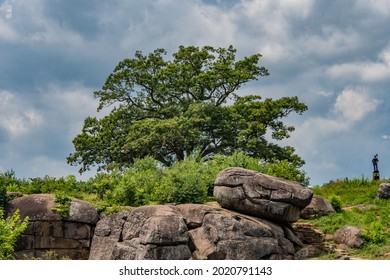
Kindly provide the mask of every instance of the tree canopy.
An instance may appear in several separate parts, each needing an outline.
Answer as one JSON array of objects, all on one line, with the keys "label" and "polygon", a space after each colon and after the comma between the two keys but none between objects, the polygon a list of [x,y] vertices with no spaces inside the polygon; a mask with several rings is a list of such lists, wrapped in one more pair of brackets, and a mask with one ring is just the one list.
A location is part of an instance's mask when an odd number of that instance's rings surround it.
[{"label": "tree canopy", "polygon": [[300,166],[305,162],[294,151],[292,147],[282,147],[265,139],[269,136],[275,140],[280,140],[288,137],[295,127],[284,124],[281,120],[293,112],[300,114],[307,110],[307,106],[299,101],[297,97],[285,97],[275,100],[268,98],[264,100],[258,95],[239,96],[238,91],[241,86],[260,77],[269,75],[268,69],[259,65],[260,53],[236,61],[236,50],[231,46],[227,48],[180,46],[170,60],[166,59],[168,53],[163,49],[157,49],[146,56],[140,51],[136,52],[134,58],[127,58],[120,62],[108,77],[101,90],[94,92],[94,97],[99,99],[98,111],[109,107],[110,113],[102,118],[86,117],[81,133],[72,140],[76,151],[68,156],[68,163],[81,166],[79,172],[83,172],[96,165],[99,170],[129,167],[135,159],[151,156],[165,165],[170,165],[177,160],[182,160],[195,150],[203,157],[212,157],[217,154],[231,154],[235,151],[241,151],[248,155],[262,158],[266,161],[277,160],[287,160]]}]

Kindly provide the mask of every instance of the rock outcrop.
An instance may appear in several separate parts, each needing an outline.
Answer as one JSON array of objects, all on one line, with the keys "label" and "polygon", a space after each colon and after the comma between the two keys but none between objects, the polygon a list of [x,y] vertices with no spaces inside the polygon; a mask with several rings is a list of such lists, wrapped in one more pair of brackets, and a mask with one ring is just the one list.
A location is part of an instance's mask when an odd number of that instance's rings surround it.
[{"label": "rock outcrop", "polygon": [[27,229],[19,238],[15,247],[16,256],[20,258],[25,257],[41,257],[48,251],[54,251],[58,257],[67,257],[73,259],[88,259],[91,240],[93,236],[93,231],[99,217],[94,207],[88,203],[74,198],[69,205],[69,214],[64,218],[56,210],[55,195],[49,194],[35,194],[20,197],[9,202],[5,208],[7,216],[19,209],[21,218],[29,217],[29,221]]},{"label": "rock outcrop", "polygon": [[195,259],[199,260],[210,259],[292,259],[295,252],[295,245],[303,245],[288,226],[249,216],[220,208],[202,205],[187,204],[178,206],[166,205],[142,206],[131,212],[118,213],[104,218],[98,222],[92,244],[90,258],[91,260],[100,259],[110,260],[115,259],[129,260],[138,259]]},{"label": "rock outcrop", "polygon": [[304,208],[301,212],[300,216],[304,219],[313,219],[322,216],[328,215],[336,212],[333,207],[329,200],[317,195],[313,195],[313,197],[309,205]]},{"label": "rock outcrop", "polygon": [[16,248],[17,257],[42,257],[46,251],[55,251],[58,257],[68,257],[72,259],[109,260],[185,260],[189,259],[202,260],[212,259],[216,260],[231,259],[240,260],[259,259],[283,259],[308,258],[319,251],[303,243],[290,224],[300,218],[301,212],[310,202],[313,196],[312,192],[300,184],[241,168],[229,168],[221,171],[215,181],[214,196],[221,207],[194,204],[142,206],[131,211],[110,215],[100,220],[96,210],[88,203],[75,199],[71,200],[64,215],[63,208],[58,206],[54,195],[46,194],[24,196],[13,200],[6,205],[6,213],[10,214],[19,209],[21,217],[29,217],[29,224],[27,229],[18,240]]},{"label": "rock outcrop", "polygon": [[296,222],[300,217],[300,211],[310,203],[313,195],[313,192],[298,183],[271,176],[257,172],[240,168],[229,168],[220,172],[215,181],[214,196],[218,203],[224,208],[247,214],[253,216],[280,222]]},{"label": "rock outcrop", "polygon": [[346,226],[342,228],[335,231],[334,236],[334,241],[341,244],[344,244],[351,248],[358,248],[362,246],[364,242],[361,235],[362,233],[362,229],[358,227],[348,226]]},{"label": "rock outcrop", "polygon": [[390,184],[388,183],[382,183],[380,186],[379,190],[378,191],[378,198],[381,199],[390,199]]}]

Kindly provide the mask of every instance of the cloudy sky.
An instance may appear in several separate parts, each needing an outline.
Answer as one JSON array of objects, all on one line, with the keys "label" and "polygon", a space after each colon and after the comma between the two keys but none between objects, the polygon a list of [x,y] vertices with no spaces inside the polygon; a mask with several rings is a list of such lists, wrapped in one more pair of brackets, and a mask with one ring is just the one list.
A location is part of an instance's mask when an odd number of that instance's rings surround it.
[{"label": "cloudy sky", "polygon": [[120,60],[133,56],[137,49],[147,54],[157,48],[164,48],[171,54],[180,45],[227,47],[232,44],[237,49],[239,57],[262,53],[261,64],[269,69],[271,75],[243,88],[242,93],[258,94],[264,97],[298,96],[310,109],[301,116],[292,116],[285,120],[297,128],[282,145],[292,145],[306,162],[304,168],[311,180],[312,185],[325,183],[332,179],[366,177],[371,178],[373,170],[371,160],[374,154],[379,153],[379,168],[382,177],[390,177],[390,6],[388,0],[252,0],[147,0],[143,1],[129,0],[0,0],[0,171],[15,169],[17,177],[27,178],[47,175],[59,177],[77,173],[78,168],[66,165],[66,156],[73,152],[72,139],[80,132],[85,117],[96,115],[97,101],[93,99],[92,92],[100,89],[106,78]]}]

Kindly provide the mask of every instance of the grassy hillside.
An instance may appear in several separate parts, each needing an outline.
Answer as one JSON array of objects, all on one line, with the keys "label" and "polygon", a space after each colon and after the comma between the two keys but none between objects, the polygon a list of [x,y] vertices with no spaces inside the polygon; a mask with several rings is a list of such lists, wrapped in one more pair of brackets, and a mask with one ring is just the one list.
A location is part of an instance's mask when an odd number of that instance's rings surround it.
[{"label": "grassy hillside", "polygon": [[[365,259],[390,259],[390,200],[378,200],[377,195],[381,181],[371,181],[363,178],[348,180],[350,179],[339,180],[313,189],[314,193],[324,197],[341,206],[340,212],[310,221],[317,226],[326,234],[332,234],[338,229],[348,225],[361,227],[363,230],[363,236],[365,243],[361,249],[348,249],[348,254]],[[337,258],[336,254],[330,254],[322,258],[329,259]]]}]

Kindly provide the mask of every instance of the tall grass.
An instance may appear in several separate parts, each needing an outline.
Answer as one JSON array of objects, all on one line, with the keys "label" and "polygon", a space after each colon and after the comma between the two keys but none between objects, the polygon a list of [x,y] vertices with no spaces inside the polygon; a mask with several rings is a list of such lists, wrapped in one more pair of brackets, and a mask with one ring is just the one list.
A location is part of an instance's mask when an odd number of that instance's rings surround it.
[{"label": "tall grass", "polygon": [[330,198],[336,196],[341,200],[341,211],[328,216],[324,216],[311,221],[310,222],[316,225],[325,233],[333,234],[336,230],[348,225],[362,228],[362,236],[365,241],[363,248],[357,249],[349,249],[350,254],[357,255],[364,258],[374,259],[389,258],[388,254],[390,250],[390,200],[378,199],[377,194],[381,181],[372,181],[363,178],[359,179],[349,179],[339,180],[313,189],[314,193],[329,199]]}]

